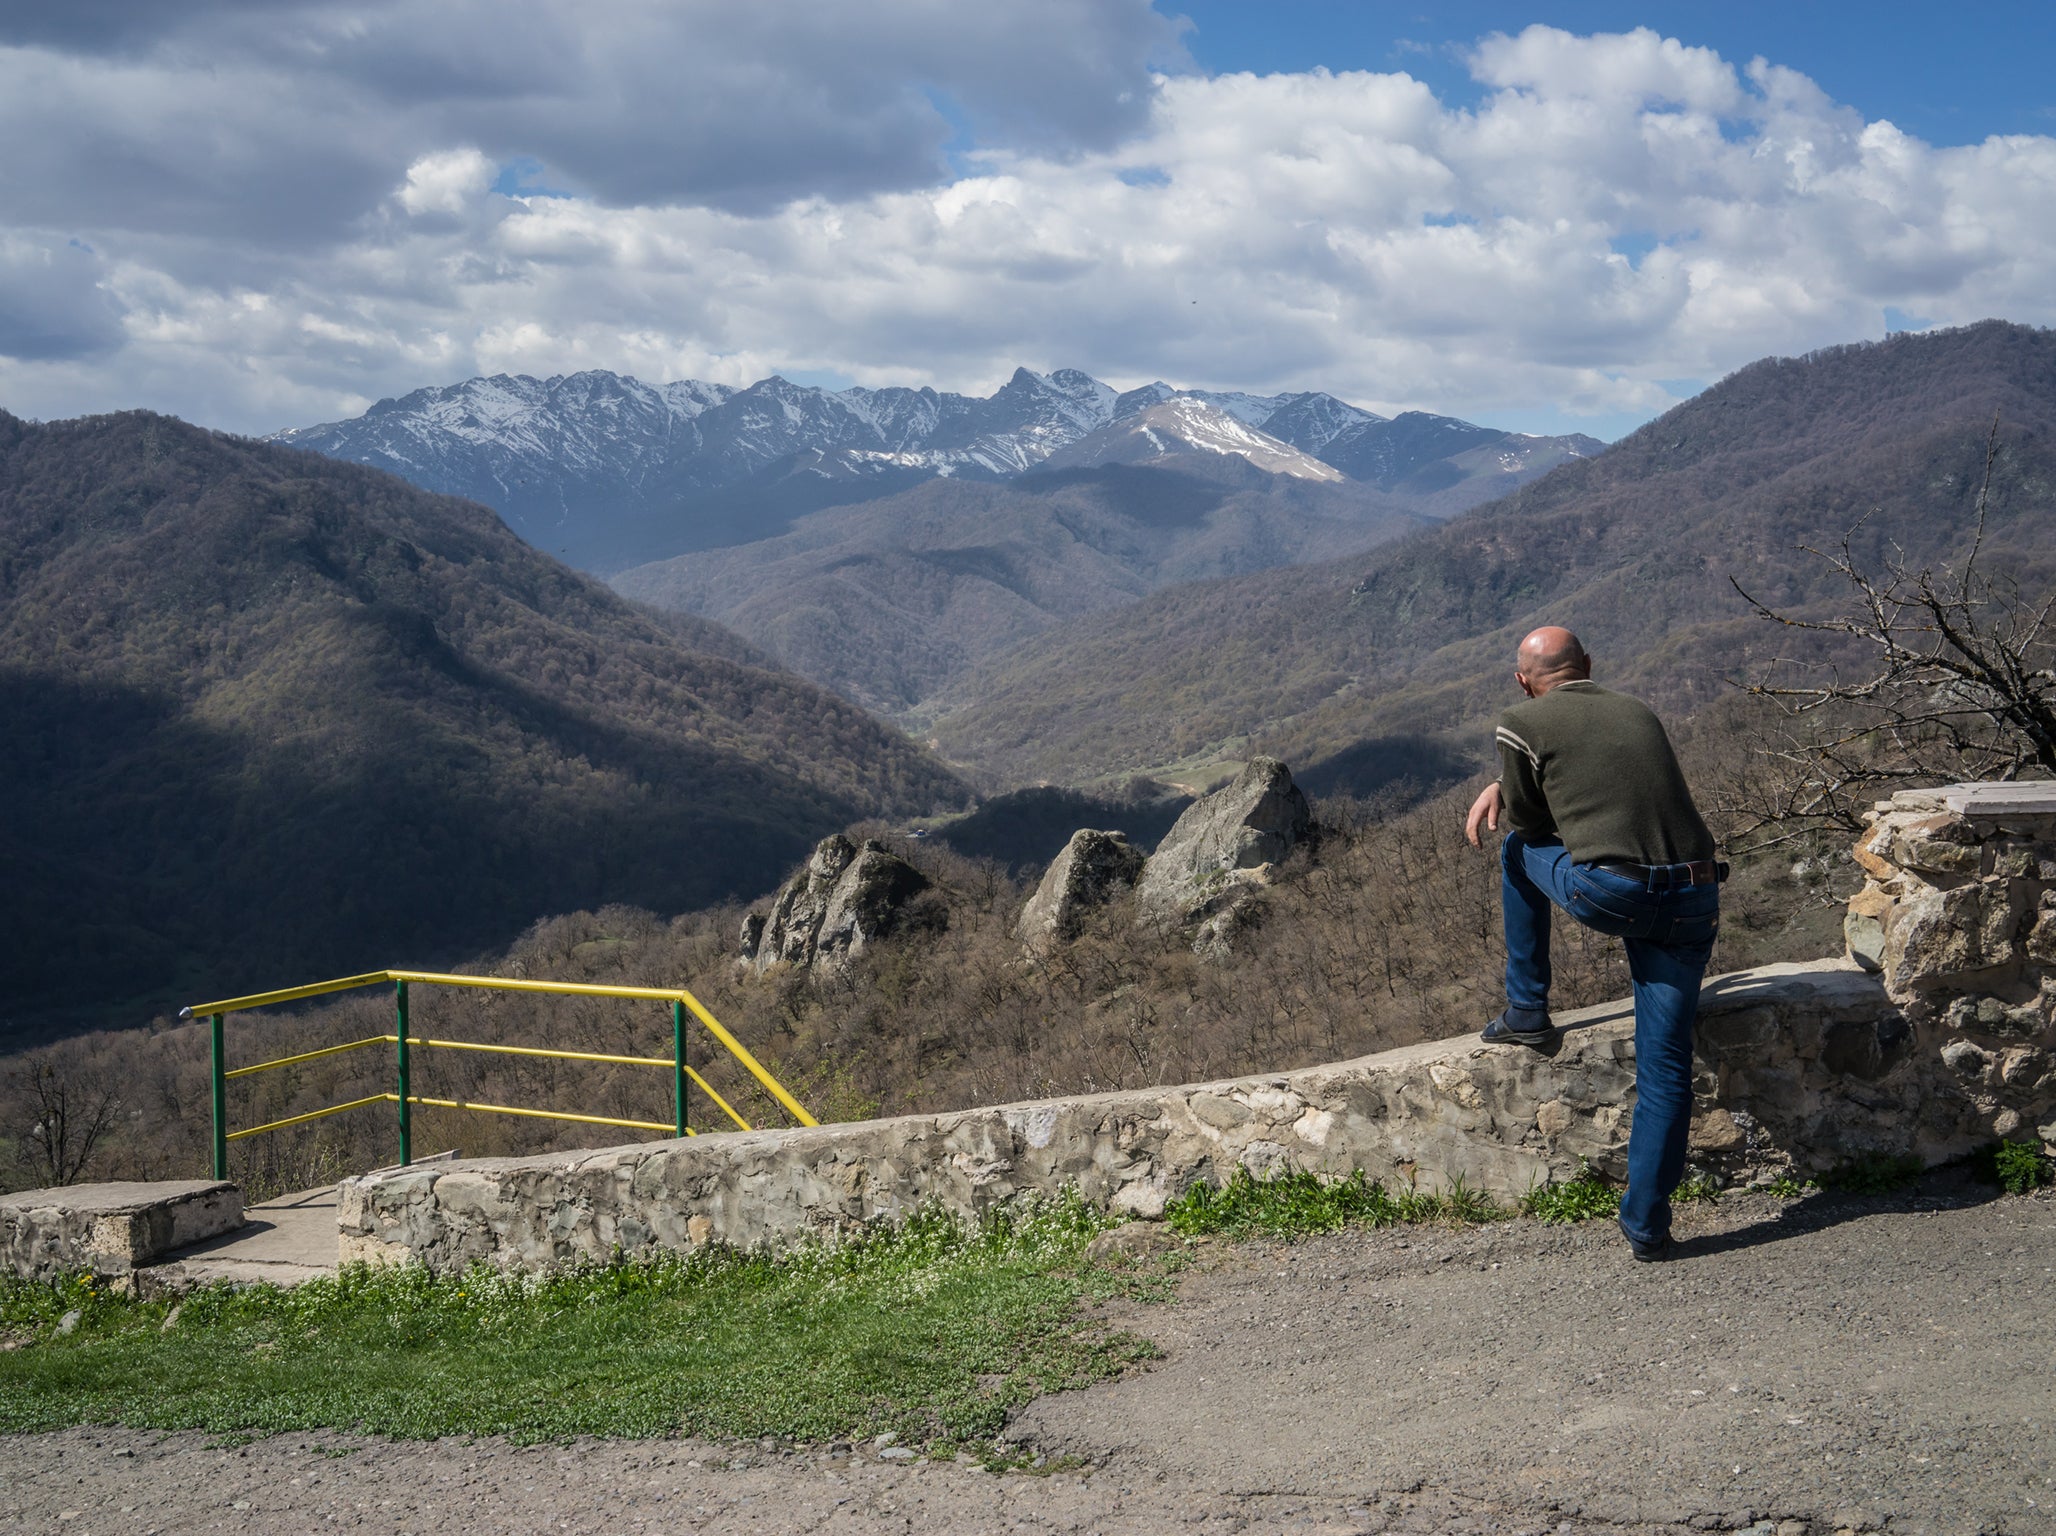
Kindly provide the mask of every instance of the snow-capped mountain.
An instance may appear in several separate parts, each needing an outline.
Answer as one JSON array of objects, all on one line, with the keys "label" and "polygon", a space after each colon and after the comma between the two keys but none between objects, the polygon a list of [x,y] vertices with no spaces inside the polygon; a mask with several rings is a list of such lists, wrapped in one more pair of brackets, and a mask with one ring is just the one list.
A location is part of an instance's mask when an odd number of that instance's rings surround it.
[{"label": "snow-capped mountain", "polygon": [[1338,469],[1250,425],[1229,407],[1197,396],[1174,395],[1098,429],[1045,459],[1042,467],[1050,470],[1111,464],[1156,464],[1192,454],[1234,455],[1265,471],[1313,481],[1340,482],[1346,478]]},{"label": "snow-capped mountain", "polygon": [[[357,419],[279,432],[271,440],[390,470],[425,488],[482,500],[531,542],[576,564],[604,572],[661,556],[771,536],[803,512],[891,493],[931,476],[1009,479],[1045,463],[1106,462],[1070,452],[1097,434],[1138,423],[1186,451],[1236,454],[1269,471],[1313,479],[1348,476],[1405,494],[1405,480],[1424,465],[1510,436],[1492,429],[1414,412],[1389,420],[1321,392],[1265,395],[1177,389],[1160,381],[1121,393],[1072,368],[1039,374],[1023,368],[988,398],[904,387],[824,390],[773,376],[742,389],[690,380],[655,386],[600,370],[549,378],[496,375],[383,400]],[[1155,458],[1144,436],[1118,451],[1123,463]]]}]

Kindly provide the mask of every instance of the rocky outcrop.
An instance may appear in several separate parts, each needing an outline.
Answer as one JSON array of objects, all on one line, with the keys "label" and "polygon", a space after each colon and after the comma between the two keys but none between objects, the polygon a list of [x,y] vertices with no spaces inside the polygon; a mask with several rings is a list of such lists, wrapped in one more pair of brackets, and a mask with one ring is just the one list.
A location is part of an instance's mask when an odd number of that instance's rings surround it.
[{"label": "rocky outcrop", "polygon": [[[1239,911],[1227,926],[1238,930],[1254,922],[1250,894],[1235,888],[1266,883],[1268,869],[1280,862],[1309,834],[1311,810],[1286,765],[1272,757],[1252,758],[1232,784],[1189,805],[1148,861],[1138,887],[1138,903],[1146,919],[1183,924]],[[1213,941],[1224,945],[1230,936],[1224,932]]]},{"label": "rocky outcrop", "polygon": [[1101,906],[1136,883],[1145,866],[1145,855],[1120,831],[1078,830],[1053,862],[1023,910],[1016,931],[1029,950],[1042,954],[1058,943],[1075,937],[1087,912]]},{"label": "rocky outcrop", "polygon": [[[1510,1201],[1544,1179],[1573,1177],[1585,1163],[1622,1180],[1634,1106],[1632,1006],[1624,1001],[1560,1016],[1564,1032],[1548,1051],[1482,1046],[1473,1034],[1288,1073],[802,1129],[772,1130],[393,1171],[344,1181],[340,1214],[344,1259],[416,1259],[447,1273],[475,1261],[515,1270],[716,1242],[754,1248],[905,1217],[925,1201],[970,1214],[1071,1187],[1097,1206],[1148,1219],[1195,1182],[1298,1168],[1337,1177],[1358,1169],[1390,1185],[1440,1189],[1456,1179]],[[1821,1171],[1866,1154],[1948,1150],[1923,1139],[1927,1077],[1917,1072],[1905,1021],[1875,976],[1839,960],[1716,977],[1703,992],[1692,1162],[1734,1183]]]},{"label": "rocky outcrop", "polygon": [[840,964],[900,925],[909,902],[930,887],[927,877],[872,839],[860,846],[840,833],[819,843],[804,866],[780,891],[769,914],[750,913],[743,921],[740,939],[742,958],[760,973],[780,963],[803,967]]},{"label": "rocky outcrop", "polygon": [[1853,854],[1869,878],[1849,904],[1844,931],[1852,960],[1881,974],[1885,989],[1918,1033],[1920,1053],[1941,1063],[1954,1102],[1947,1107],[1961,1138],[2040,1138],[2056,1146],[2056,880],[2056,783],[1958,785],[1901,793],[1877,806]]}]

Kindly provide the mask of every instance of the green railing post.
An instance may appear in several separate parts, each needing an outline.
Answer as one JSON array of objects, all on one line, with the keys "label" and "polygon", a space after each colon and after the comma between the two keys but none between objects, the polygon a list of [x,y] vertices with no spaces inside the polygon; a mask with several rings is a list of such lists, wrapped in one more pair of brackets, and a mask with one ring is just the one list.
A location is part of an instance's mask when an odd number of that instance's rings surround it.
[{"label": "green railing post", "polygon": [[218,1012],[210,1016],[213,1139],[212,1154],[213,1179],[219,1181],[227,1179],[225,1080],[224,1016]]},{"label": "green railing post", "polygon": [[411,1166],[411,1128],[408,985],[404,979],[395,982],[396,993],[399,1162],[401,1166]]},{"label": "green railing post", "polygon": [[672,1002],[672,1016],[674,1039],[674,1098],[676,1135],[680,1138],[686,1137],[688,1124],[687,1101],[685,1008],[681,999]]}]

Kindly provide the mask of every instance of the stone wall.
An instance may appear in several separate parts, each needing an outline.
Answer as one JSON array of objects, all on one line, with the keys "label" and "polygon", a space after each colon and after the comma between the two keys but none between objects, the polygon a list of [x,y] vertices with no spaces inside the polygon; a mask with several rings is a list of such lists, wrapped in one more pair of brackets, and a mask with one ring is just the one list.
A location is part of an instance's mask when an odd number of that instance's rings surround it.
[{"label": "stone wall", "polygon": [[1845,927],[1851,957],[1880,974],[1887,995],[1902,1009],[1922,1046],[1923,1065],[1940,1067],[1921,1144],[1939,1150],[1997,1138],[2056,1137],[2056,859],[2056,783],[1954,785],[1940,790],[1903,792],[1877,806],[1854,851],[1867,883],[1851,901]]},{"label": "stone wall", "polygon": [[[1285,1074],[801,1130],[722,1135],[528,1159],[474,1161],[347,1180],[340,1207],[344,1258],[418,1258],[440,1270],[478,1261],[518,1269],[715,1241],[749,1247],[900,1217],[925,1200],[970,1213],[1070,1185],[1102,1207],[1148,1219],[1194,1182],[1286,1168],[1440,1187],[1455,1179],[1505,1198],[1590,1165],[1621,1180],[1634,1101],[1632,1009],[1620,1003],[1569,1015],[1549,1051],[1481,1047],[1474,1034]],[[1902,794],[1880,806],[1854,854],[1870,878],[1848,912],[1849,958],[1714,978],[1702,995],[1691,1155],[1699,1168],[1728,1183],[1813,1173],[1875,1155],[1945,1161],[2001,1137],[2056,1139],[2056,785],[1981,785]]]},{"label": "stone wall", "polygon": [[[1377,1179],[1435,1189],[1455,1180],[1513,1198],[1543,1179],[1574,1176],[1583,1161],[1622,1179],[1633,1098],[1632,1010],[1623,1002],[1562,1016],[1564,1031],[1549,1051],[1480,1046],[1474,1034],[1283,1074],[815,1128],[718,1135],[584,1152],[393,1171],[344,1182],[340,1213],[344,1259],[420,1259],[440,1271],[476,1262],[521,1269],[715,1241],[749,1247],[901,1217],[925,1200],[970,1213],[1070,1185],[1101,1206],[1148,1219],[1193,1182],[1290,1167],[1336,1176],[1361,1168]],[[1739,973],[1709,982],[1702,1004],[1700,1106],[1692,1131],[1695,1162],[1730,1182],[1820,1171],[1853,1157],[1922,1147],[1926,1104],[1907,1022],[1875,976],[1844,960]]]},{"label": "stone wall", "polygon": [[117,1277],[152,1263],[176,1249],[240,1227],[244,1222],[241,1191],[231,1182],[199,1181],[95,1184],[24,1191],[0,1197],[0,1267],[22,1278],[40,1279],[79,1271]]}]

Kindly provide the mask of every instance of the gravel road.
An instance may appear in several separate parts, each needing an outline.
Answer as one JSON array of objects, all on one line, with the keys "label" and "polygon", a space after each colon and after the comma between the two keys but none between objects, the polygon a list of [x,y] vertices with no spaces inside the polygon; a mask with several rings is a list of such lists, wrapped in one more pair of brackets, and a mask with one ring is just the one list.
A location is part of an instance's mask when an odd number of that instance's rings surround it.
[{"label": "gravel road", "polygon": [[886,1459],[878,1446],[784,1449],[665,1441],[516,1447],[497,1441],[397,1443],[334,1435],[283,1436],[228,1449],[201,1435],[84,1430],[0,1440],[0,1531],[96,1532],[771,1532],[1307,1531],[1632,1536],[1743,1529],[1755,1536],[1824,1536],[1837,1531],[2056,1536],[2056,1200],[1993,1197],[1948,1175],[1905,1195],[1817,1198],[1790,1206],[1752,1195],[1687,1212],[1680,1259],[1636,1266],[1609,1223],[1356,1233],[1294,1245],[1209,1243],[1173,1305],[1137,1308],[1126,1321],[1162,1343],[1166,1358],[1124,1380],[1033,1404],[1007,1433],[1068,1471],[992,1475],[972,1465]]}]

